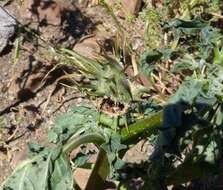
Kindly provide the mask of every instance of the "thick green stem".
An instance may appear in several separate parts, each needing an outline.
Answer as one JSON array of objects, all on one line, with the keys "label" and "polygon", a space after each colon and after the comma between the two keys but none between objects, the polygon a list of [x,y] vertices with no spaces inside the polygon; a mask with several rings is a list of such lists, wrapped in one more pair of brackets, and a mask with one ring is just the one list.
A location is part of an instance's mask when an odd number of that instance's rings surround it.
[{"label": "thick green stem", "polygon": [[[149,136],[157,132],[159,126],[161,126],[163,117],[163,112],[161,111],[156,113],[155,114],[144,119],[138,121],[127,128],[123,128],[120,133],[122,140],[123,143],[127,144],[133,140],[134,140],[139,137],[142,133],[146,133]],[[91,190],[93,189],[102,190],[107,177],[109,174],[109,165],[107,156],[104,150],[100,149],[95,166],[88,181],[87,185],[85,189],[86,190]],[[88,134],[80,136],[73,138],[71,136],[71,138],[64,147],[63,150],[66,154],[69,154],[72,150],[76,148],[82,144],[89,143],[93,143],[100,146],[101,144],[105,142],[105,139],[101,136],[95,133],[91,133],[93,134]]]},{"label": "thick green stem", "polygon": [[100,124],[107,126],[109,126],[109,127],[114,125],[114,120],[118,120],[118,126],[124,126],[126,124],[126,120],[125,118],[120,116],[118,117],[112,117],[107,114],[103,113],[100,113],[98,120],[99,120]]},{"label": "thick green stem", "polygon": [[131,125],[127,128],[123,128],[121,131],[121,135],[122,141],[126,143],[130,142],[141,135],[142,133],[146,133],[148,137],[149,136],[156,133],[158,131],[158,127],[160,127],[162,123],[163,117],[163,111],[160,111],[144,119],[140,120],[135,123]]},{"label": "thick green stem", "polygon": [[[155,113],[155,114],[144,119],[138,121],[127,128],[123,128],[121,131],[121,135],[122,141],[126,144],[128,144],[139,137],[142,133],[146,133],[149,136],[156,133],[158,131],[158,127],[160,127],[162,123],[163,117],[163,111],[162,111]],[[102,150],[100,150],[96,164],[89,179],[88,183],[85,190],[93,190],[91,189],[103,190],[103,181],[105,182],[106,179],[109,174],[109,165],[106,153]]]},{"label": "thick green stem", "polygon": [[[90,190],[95,189],[102,190],[104,186],[106,179],[109,173],[109,164],[107,158],[107,156],[104,150],[100,149],[97,159],[96,163],[89,179],[86,187],[85,190]],[[68,154],[73,150],[82,144],[91,143],[93,143],[99,146],[106,141],[105,140],[102,136],[92,133],[94,134],[88,134],[77,137],[71,137],[64,147],[63,150],[64,153]]]},{"label": "thick green stem", "polygon": [[63,152],[67,154],[68,154],[73,150],[82,144],[91,143],[93,143],[97,145],[100,145],[105,142],[105,139],[101,136],[97,134],[91,133],[93,134],[88,134],[77,137],[75,140],[71,137],[72,140],[68,141],[65,145],[63,149]]}]

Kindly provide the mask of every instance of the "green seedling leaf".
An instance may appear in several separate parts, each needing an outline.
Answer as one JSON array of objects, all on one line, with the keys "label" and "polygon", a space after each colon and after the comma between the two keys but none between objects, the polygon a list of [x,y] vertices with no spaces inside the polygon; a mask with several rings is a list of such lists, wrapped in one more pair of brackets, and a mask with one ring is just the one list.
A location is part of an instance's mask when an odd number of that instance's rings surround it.
[{"label": "green seedling leaf", "polygon": [[216,64],[223,65],[223,47],[222,49],[216,48],[214,48],[214,64]]},{"label": "green seedling leaf", "polygon": [[17,38],[16,39],[14,43],[15,48],[14,59],[14,65],[16,65],[18,63],[20,55],[20,48],[21,38],[19,37]]}]

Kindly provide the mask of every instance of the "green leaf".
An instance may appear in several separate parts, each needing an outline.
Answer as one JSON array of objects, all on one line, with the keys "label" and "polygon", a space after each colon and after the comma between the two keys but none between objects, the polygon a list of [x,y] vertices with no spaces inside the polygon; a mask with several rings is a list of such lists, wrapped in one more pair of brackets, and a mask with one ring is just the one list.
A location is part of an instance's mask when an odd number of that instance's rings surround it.
[{"label": "green leaf", "polygon": [[219,159],[221,155],[220,151],[222,147],[221,137],[222,136],[218,134],[216,137],[213,130],[213,128],[209,127],[204,127],[194,133],[193,138],[194,138],[192,151],[190,151],[189,155],[188,153],[183,163],[181,164],[175,169],[169,173],[167,179],[167,183],[168,185],[172,184],[176,185],[184,183],[192,180],[201,179],[205,179],[209,176],[214,174],[216,172],[218,159]]},{"label": "green leaf", "polygon": [[50,177],[50,189],[55,190],[62,190],[60,189],[67,190],[72,190],[74,186],[73,174],[70,166],[69,161],[66,155],[65,154],[61,154],[58,159],[55,160],[54,164],[54,168],[52,173]]},{"label": "green leaf", "polygon": [[[179,63],[174,64],[171,70],[171,72],[176,73],[178,73],[184,70],[192,70],[192,71],[198,68],[199,68],[200,65],[199,62],[196,61],[191,55],[187,54],[188,55],[185,55],[183,59],[178,62]],[[203,66],[202,64],[201,66]]]},{"label": "green leaf", "polygon": [[92,96],[106,96],[111,98],[112,100],[122,102],[129,102],[133,99],[131,91],[131,87],[129,79],[126,76],[123,68],[119,62],[111,57],[105,56],[100,58],[96,60],[90,59],[79,54],[73,51],[66,49],[61,49],[61,54],[65,54],[65,62],[73,65],[80,75],[80,72],[85,79],[87,79],[88,83],[83,83],[79,81],[75,82],[75,83],[79,88]]},{"label": "green leaf", "polygon": [[216,64],[223,65],[223,47],[221,50],[218,48],[214,48],[214,64]]},{"label": "green leaf", "polygon": [[49,186],[49,181],[50,177],[53,167],[53,158],[54,150],[51,150],[44,148],[44,150],[36,156],[24,162],[19,166],[16,169],[10,177],[5,181],[0,189],[3,190],[8,190],[6,189],[15,190],[50,190]]},{"label": "green leaf", "polygon": [[199,80],[193,79],[195,80],[190,80],[190,78],[187,79],[187,80],[183,82],[183,83],[175,94],[170,98],[169,103],[172,104],[180,102],[188,103],[186,104],[192,105],[193,103],[196,99],[202,92],[203,86],[206,83],[204,82],[206,81],[197,79]]},{"label": "green leaf", "polygon": [[71,168],[69,164],[69,159],[65,155],[65,154],[61,152],[61,148],[57,148],[51,149],[35,144],[30,144],[29,147],[32,154],[32,158],[28,159],[18,166],[11,176],[9,176],[0,189],[3,190],[8,190],[6,189],[15,190],[62,190],[60,189],[69,190],[73,190],[74,186],[74,182],[72,173]]},{"label": "green leaf", "polygon": [[101,148],[106,152],[109,164],[110,164],[110,177],[113,177],[115,175],[115,171],[120,168],[123,167],[124,163],[119,157],[118,154],[120,151],[127,148],[127,146],[123,144],[121,144],[121,136],[114,134],[110,136],[107,142],[101,145]]},{"label": "green leaf", "polygon": [[155,67],[154,65],[157,61],[161,59],[162,55],[162,53],[156,50],[151,50],[153,51],[145,51],[141,57],[140,60],[140,68],[139,68],[141,73],[145,75],[147,77],[149,77],[152,72],[153,71]]},{"label": "green leaf", "polygon": [[48,138],[50,142],[58,143],[59,142],[63,143],[67,141],[71,136],[79,131],[79,132],[83,132],[87,129],[94,128],[92,127],[97,127],[97,114],[98,114],[96,109],[92,107],[82,106],[78,106],[73,108],[68,112],[56,118],[55,122],[56,126],[50,130],[48,134]]},{"label": "green leaf", "polygon": [[173,28],[178,29],[182,32],[188,34],[195,34],[197,30],[199,30],[209,25],[209,23],[203,20],[199,17],[197,17],[192,20],[184,20],[177,18],[173,19],[172,21],[168,23],[164,26],[164,30],[168,30],[173,29]]},{"label": "green leaf", "polygon": [[90,158],[92,154],[91,152],[85,154],[81,152],[79,152],[73,160],[73,165],[74,163],[75,167],[82,167],[87,163]]}]

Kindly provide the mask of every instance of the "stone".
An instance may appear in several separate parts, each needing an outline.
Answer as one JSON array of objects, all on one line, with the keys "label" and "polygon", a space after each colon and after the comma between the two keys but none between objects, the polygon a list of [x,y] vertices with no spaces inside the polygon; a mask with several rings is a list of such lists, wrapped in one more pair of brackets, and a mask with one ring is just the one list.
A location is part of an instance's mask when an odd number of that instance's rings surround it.
[{"label": "stone", "polygon": [[74,172],[73,174],[75,179],[76,182],[77,180],[78,185],[82,188],[80,189],[85,189],[86,185],[91,173],[91,170],[82,168],[77,168]]},{"label": "stone", "polygon": [[42,21],[46,20],[47,24],[55,25],[57,26],[61,24],[61,20],[62,14],[61,14],[63,10],[62,6],[56,3],[57,2],[52,2],[48,8],[45,4],[45,2],[41,2],[39,8],[38,6],[39,17],[41,21]]},{"label": "stone", "polygon": [[96,38],[94,37],[89,37],[91,38],[87,38],[83,40],[79,43],[78,43],[74,46],[73,50],[84,56],[88,57],[89,58],[95,58],[96,55],[100,53],[101,49],[98,43]]},{"label": "stone", "polygon": [[54,1],[48,0],[24,0],[22,3],[20,10],[20,15],[24,21],[25,22],[35,22],[44,23],[52,25],[57,26],[61,24],[61,14],[63,10],[63,6],[60,4]]},{"label": "stone", "polygon": [[122,6],[122,12],[124,12],[119,14],[124,14],[122,13],[129,15],[129,14],[131,15],[138,14],[138,12],[139,12],[142,5],[142,0],[122,0],[118,1],[112,0],[106,0],[106,2],[109,6],[114,7],[115,5],[116,4],[120,2]]},{"label": "stone", "polygon": [[124,10],[127,11],[127,14],[132,14],[130,15],[138,14],[138,13],[140,10],[142,4],[142,0],[122,0],[121,2]]},{"label": "stone", "polygon": [[7,45],[10,38],[12,37],[15,32],[15,30],[17,23],[14,17],[10,15],[8,11],[1,7],[0,8],[0,53],[4,50]]}]

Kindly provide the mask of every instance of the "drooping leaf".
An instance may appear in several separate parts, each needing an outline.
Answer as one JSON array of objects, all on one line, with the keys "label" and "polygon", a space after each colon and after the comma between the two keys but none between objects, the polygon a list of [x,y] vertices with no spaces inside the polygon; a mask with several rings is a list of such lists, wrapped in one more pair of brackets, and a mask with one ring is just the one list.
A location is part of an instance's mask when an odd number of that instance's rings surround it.
[{"label": "drooping leaf", "polygon": [[72,190],[74,186],[73,174],[70,166],[68,158],[66,158],[67,156],[63,153],[59,156],[60,157],[56,159],[54,163],[54,168],[50,177],[50,189],[55,190],[62,190],[60,189],[68,190]]},{"label": "drooping leaf", "polygon": [[[72,64],[79,73],[81,73],[88,82],[83,84],[81,81],[74,82],[79,88],[92,96],[106,96],[111,98],[112,100],[122,102],[129,102],[133,99],[131,91],[131,87],[130,82],[126,76],[123,68],[120,63],[116,60],[108,56],[100,57],[96,60],[90,59],[75,52],[67,49],[61,49],[61,51],[65,56],[65,63]],[[72,79],[76,80],[75,78]]]},{"label": "drooping leaf", "polygon": [[82,106],[77,106],[70,110],[70,112],[64,114],[58,117],[55,122],[56,126],[49,131],[48,135],[49,141],[56,143],[58,142],[62,142],[62,143],[66,141],[74,134],[78,131],[83,132],[87,129],[95,127],[97,127],[97,113],[96,109],[92,107]]}]

